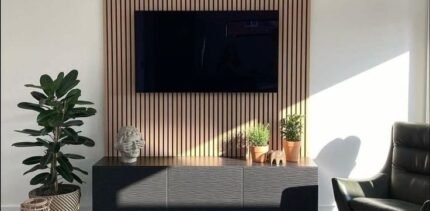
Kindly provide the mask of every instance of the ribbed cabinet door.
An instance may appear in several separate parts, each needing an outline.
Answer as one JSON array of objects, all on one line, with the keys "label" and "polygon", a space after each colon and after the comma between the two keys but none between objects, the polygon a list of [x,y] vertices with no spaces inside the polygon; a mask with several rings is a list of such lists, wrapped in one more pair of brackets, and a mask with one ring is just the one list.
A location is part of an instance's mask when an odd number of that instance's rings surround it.
[{"label": "ribbed cabinet door", "polygon": [[244,167],[244,176],[243,180],[244,186],[244,207],[280,207],[282,193],[286,188],[302,186],[317,185],[317,178],[318,172],[317,168],[305,168],[288,166],[290,167]]},{"label": "ribbed cabinet door", "polygon": [[168,208],[193,207],[197,207],[201,208],[210,207],[242,207],[242,167],[175,167],[168,170]]}]

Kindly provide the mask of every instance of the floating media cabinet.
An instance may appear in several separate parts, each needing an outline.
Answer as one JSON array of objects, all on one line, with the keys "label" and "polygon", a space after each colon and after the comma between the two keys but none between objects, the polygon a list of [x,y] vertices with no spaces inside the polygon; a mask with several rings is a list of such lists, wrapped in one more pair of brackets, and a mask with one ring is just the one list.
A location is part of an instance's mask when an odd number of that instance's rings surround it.
[{"label": "floating media cabinet", "polygon": [[[168,209],[185,210],[253,210],[259,209],[264,210],[272,209],[276,210],[280,208],[281,200],[286,200],[285,195],[289,189],[312,187],[316,187],[318,171],[316,166],[308,159],[304,159],[297,163],[289,163],[285,166],[272,166],[268,164],[259,164],[237,159],[214,157],[169,157],[165,158],[155,157],[139,158],[135,164],[124,164],[114,157],[104,157],[93,166],[93,210],[97,211],[114,210],[164,210]],[[305,193],[307,203],[317,203],[315,190],[310,193]],[[297,197],[301,194],[292,194]]]}]

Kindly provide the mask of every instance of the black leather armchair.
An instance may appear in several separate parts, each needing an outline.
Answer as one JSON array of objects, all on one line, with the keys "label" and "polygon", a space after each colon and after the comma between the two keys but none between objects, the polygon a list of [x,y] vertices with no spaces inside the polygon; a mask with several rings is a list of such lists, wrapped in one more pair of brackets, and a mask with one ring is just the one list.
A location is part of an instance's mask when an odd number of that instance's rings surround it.
[{"label": "black leather armchair", "polygon": [[335,198],[339,211],[430,211],[430,126],[427,124],[421,124],[401,123],[399,122],[394,124],[392,132],[392,140],[389,155],[386,163],[382,171],[374,177],[368,180],[358,181],[333,177],[332,182]]}]

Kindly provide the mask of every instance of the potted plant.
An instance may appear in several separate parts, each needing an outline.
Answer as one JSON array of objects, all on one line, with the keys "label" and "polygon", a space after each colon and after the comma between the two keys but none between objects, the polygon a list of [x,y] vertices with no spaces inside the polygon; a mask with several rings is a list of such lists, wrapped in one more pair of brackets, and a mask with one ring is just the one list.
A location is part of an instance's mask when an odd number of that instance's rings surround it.
[{"label": "potted plant", "polygon": [[82,174],[88,175],[86,171],[72,165],[71,159],[85,159],[82,155],[67,153],[62,151],[64,146],[73,146],[80,145],[91,147],[95,145],[94,141],[87,137],[80,135],[80,131],[76,131],[74,127],[83,125],[83,121],[77,119],[95,115],[96,109],[85,106],[94,103],[79,100],[82,91],[74,87],[80,82],[77,80],[78,72],[72,69],[66,76],[62,71],[54,81],[50,76],[45,74],[40,77],[40,85],[24,85],[28,87],[39,89],[42,91],[32,91],[31,94],[37,103],[25,102],[18,103],[19,108],[36,111],[38,113],[36,121],[41,128],[37,129],[31,129],[17,130],[17,132],[28,134],[36,139],[32,142],[18,142],[11,145],[17,147],[42,147],[44,151],[43,155],[32,156],[24,160],[22,164],[32,166],[23,175],[39,170],[43,172],[34,176],[30,181],[30,185],[41,185],[29,193],[30,198],[39,197],[43,197],[51,200],[50,209],[54,211],[57,210],[79,210],[80,190],[79,186],[71,184],[64,184],[63,181],[71,183],[75,182],[82,183],[81,178],[77,175]]},{"label": "potted plant", "polygon": [[301,143],[302,125],[301,118],[302,120],[302,115],[293,114],[295,115],[291,115],[286,119],[282,119],[281,122],[281,133],[283,137],[283,146],[284,150],[286,153],[286,157],[287,161],[293,162],[297,162],[299,158],[300,149]]},{"label": "potted plant", "polygon": [[250,144],[250,150],[253,162],[257,162],[262,163],[266,161],[266,155],[269,150],[268,142],[270,137],[269,128],[268,130],[268,125],[257,124],[257,125],[250,129],[248,133],[248,140]]}]

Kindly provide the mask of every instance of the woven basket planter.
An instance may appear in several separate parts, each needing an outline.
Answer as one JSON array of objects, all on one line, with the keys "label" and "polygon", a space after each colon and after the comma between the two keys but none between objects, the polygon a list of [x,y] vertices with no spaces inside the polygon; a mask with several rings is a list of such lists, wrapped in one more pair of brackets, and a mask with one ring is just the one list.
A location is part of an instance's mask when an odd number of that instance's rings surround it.
[{"label": "woven basket planter", "polygon": [[20,210],[23,211],[50,211],[50,207],[49,209],[50,204],[50,200],[45,198],[41,198],[40,197],[36,198],[32,198],[27,200],[22,203],[21,202]]},{"label": "woven basket planter", "polygon": [[41,194],[39,189],[35,189],[31,191],[30,190],[29,197],[32,198],[43,198],[47,199],[51,201],[49,208],[50,208],[50,211],[75,211],[79,210],[80,204],[80,197],[81,195],[79,186],[67,184],[62,184],[64,185],[59,185],[59,188],[66,190],[67,190],[67,192],[63,194],[45,196]]}]

